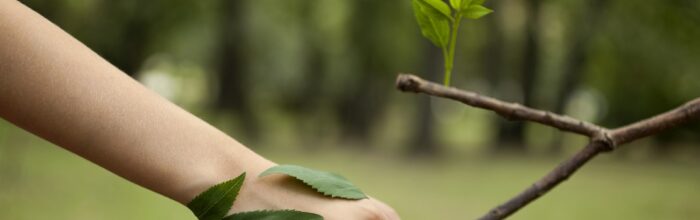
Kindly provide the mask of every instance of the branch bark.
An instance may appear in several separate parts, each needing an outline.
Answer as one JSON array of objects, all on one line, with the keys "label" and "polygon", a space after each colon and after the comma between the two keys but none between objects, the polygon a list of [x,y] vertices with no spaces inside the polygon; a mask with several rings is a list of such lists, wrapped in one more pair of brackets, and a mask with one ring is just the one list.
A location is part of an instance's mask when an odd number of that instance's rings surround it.
[{"label": "branch bark", "polygon": [[568,160],[563,162],[541,179],[519,194],[508,201],[491,210],[484,216],[479,219],[483,220],[498,219],[502,219],[512,214],[543,195],[554,187],[567,179],[576,171],[597,155],[605,150],[607,146],[602,142],[590,142],[588,145]]},{"label": "branch bark", "polygon": [[521,120],[535,122],[569,132],[580,134],[590,138],[589,144],[576,154],[559,165],[531,186],[501,205],[494,208],[479,219],[483,220],[504,219],[543,195],[571,176],[576,171],[600,153],[612,151],[622,145],[678,126],[693,119],[700,118],[700,98],[695,99],[679,107],[659,115],[612,130],[592,123],[546,111],[531,108],[514,103],[505,102],[494,98],[481,95],[476,93],[445,86],[422,79],[418,76],[407,74],[399,74],[396,81],[396,85],[399,90],[406,92],[423,93],[429,95],[452,99],[474,107],[490,110],[510,120]]},{"label": "branch bark", "polygon": [[604,129],[597,125],[570,117],[556,114],[551,112],[534,109],[515,103],[506,102],[472,92],[460,90],[452,87],[446,87],[442,85],[428,81],[414,75],[404,74],[400,74],[397,79],[396,85],[399,90],[406,92],[424,93],[429,95],[452,99],[477,108],[481,108],[493,111],[509,120],[526,120],[557,128],[561,130],[575,133],[591,137],[601,133]]},{"label": "branch bark", "polygon": [[619,146],[633,141],[642,138],[656,134],[668,129],[679,126],[679,125],[700,117],[700,98],[696,98],[674,109],[647,119],[636,122],[629,125],[618,128],[610,132],[611,140],[614,146]]}]

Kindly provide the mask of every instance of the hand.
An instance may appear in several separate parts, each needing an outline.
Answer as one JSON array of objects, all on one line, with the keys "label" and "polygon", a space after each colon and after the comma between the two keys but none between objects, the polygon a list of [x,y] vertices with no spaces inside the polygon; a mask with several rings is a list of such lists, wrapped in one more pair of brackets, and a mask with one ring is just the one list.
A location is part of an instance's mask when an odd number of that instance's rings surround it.
[{"label": "hand", "polygon": [[273,175],[260,178],[256,175],[249,175],[249,178],[243,186],[238,197],[230,213],[267,209],[271,209],[275,210],[284,209],[291,209],[314,213],[321,215],[327,220],[400,220],[399,216],[392,208],[378,200],[373,198],[358,200],[353,200],[335,199],[326,197],[300,182],[292,177],[281,175]]}]

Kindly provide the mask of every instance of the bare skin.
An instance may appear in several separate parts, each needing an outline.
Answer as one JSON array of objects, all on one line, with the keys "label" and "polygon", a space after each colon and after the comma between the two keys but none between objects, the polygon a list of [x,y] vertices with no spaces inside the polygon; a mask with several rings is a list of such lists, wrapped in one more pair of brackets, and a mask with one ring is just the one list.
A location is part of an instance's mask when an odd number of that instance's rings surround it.
[{"label": "bare skin", "polygon": [[46,19],[15,0],[0,0],[0,117],[95,163],[137,184],[184,204],[208,187],[247,172],[248,176],[232,212],[262,209],[294,209],[322,214],[325,219],[399,219],[398,215],[388,206],[375,199],[352,201],[325,198],[287,177],[279,176],[257,178],[257,174],[276,164],[255,153],[222,132],[144,87]]}]

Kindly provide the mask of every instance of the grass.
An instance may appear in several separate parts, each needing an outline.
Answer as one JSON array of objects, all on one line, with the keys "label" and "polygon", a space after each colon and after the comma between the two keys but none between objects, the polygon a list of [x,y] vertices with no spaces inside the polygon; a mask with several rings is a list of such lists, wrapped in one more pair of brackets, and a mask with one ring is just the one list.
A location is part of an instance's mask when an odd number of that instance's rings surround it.
[{"label": "grass", "polygon": [[[319,151],[312,154],[268,149],[261,152],[277,162],[296,164],[342,173],[370,194],[394,206],[404,219],[473,219],[483,214],[490,208],[517,193],[561,160],[554,158],[538,158],[453,156],[436,162],[404,160],[397,156],[338,151]],[[188,210],[175,202],[132,184],[80,158],[25,133],[11,133],[12,137],[0,140],[0,219],[26,220],[33,219],[120,219],[194,219]],[[700,215],[700,174],[697,163],[641,160],[623,161],[603,155],[584,168],[570,180],[512,217],[512,219],[691,219]]]},{"label": "grass", "polygon": [[[367,192],[393,205],[405,219],[475,219],[484,213],[493,206],[502,202],[519,192],[553,167],[559,161],[554,159],[483,158],[465,159],[453,159],[439,164],[402,161],[384,158],[353,156],[338,153],[307,156],[311,158],[325,158],[312,160],[288,155],[271,155],[277,161],[300,164],[338,171],[347,176]],[[570,180],[515,215],[510,219],[691,219],[700,214],[697,204],[700,200],[700,173],[697,168],[697,164],[673,164],[669,162],[620,162],[612,158],[603,157],[584,168]]]}]

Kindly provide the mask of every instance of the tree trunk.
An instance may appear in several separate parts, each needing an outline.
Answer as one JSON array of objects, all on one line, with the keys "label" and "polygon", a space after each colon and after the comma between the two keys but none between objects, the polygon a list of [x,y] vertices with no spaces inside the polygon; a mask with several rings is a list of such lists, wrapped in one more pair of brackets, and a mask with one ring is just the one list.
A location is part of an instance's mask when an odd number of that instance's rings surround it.
[{"label": "tree trunk", "polygon": [[[522,56],[522,70],[520,79],[521,83],[523,99],[523,105],[532,106],[534,97],[534,91],[536,80],[536,72],[538,68],[539,60],[539,49],[537,39],[538,12],[539,6],[538,0],[527,0],[527,11],[525,34],[525,43]],[[508,71],[503,68],[504,64],[504,49],[502,46],[504,39],[500,22],[495,18],[491,18],[489,26],[489,38],[485,52],[485,71],[487,75],[487,79],[495,90],[501,89],[499,84]],[[498,124],[497,140],[492,149],[496,151],[525,151],[526,147],[524,141],[524,127],[523,123],[504,120],[499,119]],[[493,3],[492,7],[497,8],[501,3],[497,1]]]},{"label": "tree trunk", "polygon": [[[601,13],[600,12],[603,7],[604,2],[600,0],[588,1],[584,10],[583,16],[575,20],[574,24],[572,25],[574,38],[569,49],[565,67],[559,88],[556,94],[553,111],[558,114],[564,114],[566,105],[574,93],[578,89],[582,77],[584,73],[584,69],[587,62],[587,49],[590,44],[591,38],[594,32],[594,28],[599,24]],[[559,133],[554,136],[550,145],[550,153],[557,154],[562,151],[563,139],[563,135]]]},{"label": "tree trunk", "polygon": [[127,74],[135,78],[136,78],[138,73],[148,56],[147,49],[150,39],[149,32],[151,28],[150,21],[137,19],[133,19],[128,21],[124,35],[123,39],[129,39],[121,49],[120,57],[114,61],[114,65],[118,67]]},{"label": "tree trunk", "polygon": [[257,140],[259,130],[255,116],[250,104],[250,93],[247,62],[245,54],[247,50],[245,47],[247,39],[245,34],[246,22],[244,7],[247,1],[235,0],[237,1],[221,1],[220,30],[220,37],[219,35],[220,46],[218,51],[218,73],[218,93],[216,104],[218,108],[235,113],[237,118],[245,133],[240,138],[251,140]]},{"label": "tree trunk", "polygon": [[[434,118],[431,101],[434,98],[430,96],[419,96],[416,106],[417,111],[415,117],[417,120],[413,136],[412,137],[409,150],[409,155],[416,156],[434,156],[439,154],[441,150],[435,138],[435,133]],[[429,43],[424,42],[426,54],[424,57],[426,61],[423,68],[423,72],[427,74],[427,79],[431,81],[440,81],[440,75],[442,68],[441,50]]]},{"label": "tree trunk", "polygon": [[385,45],[382,38],[377,38],[373,32],[384,29],[375,21],[386,18],[395,5],[395,1],[358,0],[352,5],[354,6],[350,33],[353,47],[355,51],[357,81],[348,86],[346,91],[337,101],[336,106],[339,119],[344,137],[353,142],[358,142],[360,147],[369,147],[368,141],[371,130],[385,106],[389,92],[385,89],[391,84],[394,69],[389,66],[391,58]]}]

